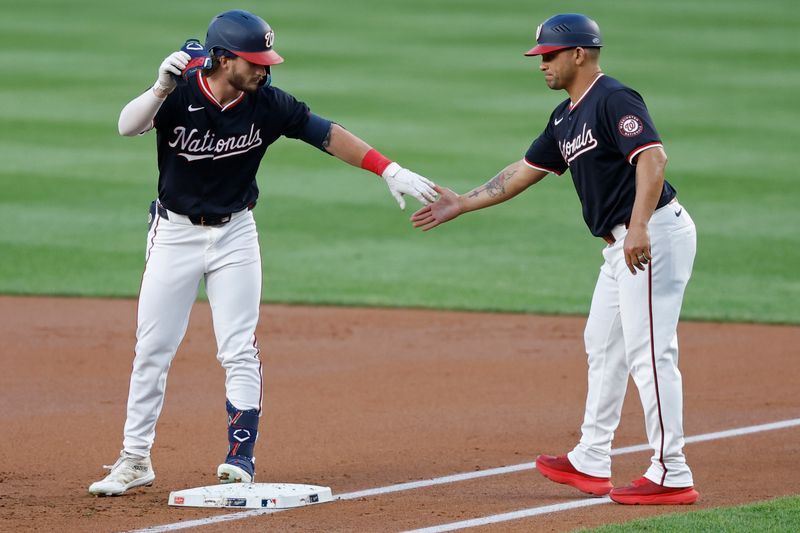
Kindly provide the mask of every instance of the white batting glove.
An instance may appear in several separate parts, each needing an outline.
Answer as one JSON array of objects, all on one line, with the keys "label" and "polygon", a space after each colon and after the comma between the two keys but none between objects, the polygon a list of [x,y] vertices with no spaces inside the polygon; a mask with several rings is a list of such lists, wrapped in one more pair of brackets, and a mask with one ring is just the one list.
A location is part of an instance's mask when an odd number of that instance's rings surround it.
[{"label": "white batting glove", "polygon": [[177,51],[166,57],[159,67],[158,73],[158,77],[155,83],[155,87],[166,93],[172,92],[177,84],[171,75],[180,76],[191,59],[188,53],[181,51]]},{"label": "white batting glove", "polygon": [[390,192],[398,203],[401,209],[405,209],[405,200],[403,195],[411,195],[424,205],[427,205],[436,200],[437,193],[433,189],[434,183],[426,178],[400,166],[399,164],[393,162],[383,171],[382,176],[386,182]]}]

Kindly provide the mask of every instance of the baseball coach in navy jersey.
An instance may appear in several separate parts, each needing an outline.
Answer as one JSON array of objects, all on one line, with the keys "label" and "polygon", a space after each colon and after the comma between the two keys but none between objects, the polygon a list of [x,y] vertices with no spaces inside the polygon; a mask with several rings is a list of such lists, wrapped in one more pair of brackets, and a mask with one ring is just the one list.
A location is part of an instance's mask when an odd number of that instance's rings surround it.
[{"label": "baseball coach in navy jersey", "polygon": [[[603,261],[595,287],[584,336],[588,362],[588,389],[580,442],[567,455],[539,455],[536,468],[549,479],[595,495],[610,494],[611,499],[621,504],[692,504],[698,497],[684,453],[682,378],[678,368],[677,326],[685,288],[691,275],[696,248],[696,229],[688,211],[677,202],[675,187],[665,180],[666,152],[641,95],[600,70],[599,57],[603,42],[598,24],[585,15],[569,13],[550,17],[537,27],[536,46],[525,55],[541,57],[540,70],[549,89],[566,91],[568,98],[556,107],[522,159],[507,166],[486,184],[460,196],[447,188],[434,187],[442,198],[412,215],[413,225],[427,231],[464,213],[507,201],[551,173],[559,175],[569,170],[581,203],[584,221],[592,234],[604,240]],[[611,482],[611,443],[620,418],[629,375],[634,378],[644,410],[647,437],[654,454],[643,476],[626,486],[614,488]]]}]

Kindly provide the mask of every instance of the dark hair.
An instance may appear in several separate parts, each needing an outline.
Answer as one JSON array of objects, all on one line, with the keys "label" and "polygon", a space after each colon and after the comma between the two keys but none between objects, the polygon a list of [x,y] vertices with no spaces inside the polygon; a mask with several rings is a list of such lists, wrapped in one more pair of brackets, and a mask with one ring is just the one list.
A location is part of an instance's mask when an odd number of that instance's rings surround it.
[{"label": "dark hair", "polygon": [[212,60],[212,66],[209,73],[213,73],[217,68],[219,64],[220,57],[226,57],[232,59],[238,57],[237,55],[223,48],[214,48],[208,52]]}]

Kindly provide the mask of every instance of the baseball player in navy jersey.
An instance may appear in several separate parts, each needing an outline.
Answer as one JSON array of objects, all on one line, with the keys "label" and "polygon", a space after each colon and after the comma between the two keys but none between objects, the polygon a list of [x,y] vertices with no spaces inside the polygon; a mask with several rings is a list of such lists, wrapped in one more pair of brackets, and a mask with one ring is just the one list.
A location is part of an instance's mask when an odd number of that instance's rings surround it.
[{"label": "baseball player in navy jersey", "polygon": [[129,394],[122,452],[107,477],[89,486],[91,494],[118,495],[133,487],[152,484],[155,477],[150,459],[156,424],[163,403],[168,369],[186,330],[191,309],[201,280],[205,282],[218,347],[217,358],[225,370],[228,420],[228,454],[216,470],[220,482],[252,482],[255,475],[254,451],[262,405],[262,371],[255,331],[258,320],[262,278],[260,251],[252,210],[259,196],[255,175],[269,145],[282,136],[299,139],[346,162],[381,175],[402,209],[408,194],[425,204],[434,199],[433,183],[391,161],[344,128],[311,112],[307,105],[271,84],[271,67],[284,61],[273,48],[274,32],[264,20],[243,10],[221,13],[209,25],[205,45],[188,41],[183,50],[170,54],[159,67],[156,84],[125,106],[119,118],[120,135],[134,136],[156,128],[158,158],[158,198],[151,206],[151,221],[146,243],[146,262],[139,296],[137,338]]},{"label": "baseball player in navy jersey", "polygon": [[[580,442],[565,456],[540,455],[535,462],[543,476],[593,495],[605,495],[622,504],[692,504],[699,497],[683,453],[682,384],[678,364],[677,326],[685,288],[691,274],[696,246],[695,225],[684,207],[677,202],[675,189],[664,178],[667,156],[641,95],[602,72],[598,61],[602,40],[598,24],[581,14],[562,14],[551,17],[537,28],[536,46],[525,55],[542,57],[540,68],[550,89],[567,91],[569,98],[555,108],[541,134],[533,141],[523,159],[509,165],[486,184],[460,196],[448,189],[435,187],[441,198],[412,215],[413,225],[427,231],[464,213],[507,201],[551,173],[559,175],[569,169],[582,206],[583,217],[592,234],[605,240],[606,245],[585,331],[585,348],[588,355],[588,390]],[[649,467],[641,478],[622,488],[611,487],[611,443],[619,422],[629,374],[634,378],[644,410],[647,436],[654,453]]]}]

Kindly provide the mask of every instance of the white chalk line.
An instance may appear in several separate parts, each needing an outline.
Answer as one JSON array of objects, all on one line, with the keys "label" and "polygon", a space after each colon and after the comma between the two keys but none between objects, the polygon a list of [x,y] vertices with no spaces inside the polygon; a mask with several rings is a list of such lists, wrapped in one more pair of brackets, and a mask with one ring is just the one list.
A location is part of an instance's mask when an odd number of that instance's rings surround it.
[{"label": "white chalk line", "polygon": [[404,533],[436,533],[481,526],[530,517],[538,515],[591,506],[610,503],[612,500],[608,497],[596,498],[596,497],[556,504],[532,508],[489,516],[419,529],[405,531]]},{"label": "white chalk line", "polygon": [[[607,497],[601,498],[591,498],[551,505],[532,508],[456,522],[407,531],[402,533],[440,533],[520,519],[548,513],[579,508],[594,505],[612,503],[611,499]],[[800,425],[800,419],[793,419],[784,421],[699,435],[685,438],[686,444],[715,440],[792,427]],[[651,450],[650,445],[638,445],[611,450],[612,456]]]},{"label": "white chalk line", "polygon": [[[535,469],[535,463],[523,463],[514,465],[451,475],[435,478],[380,487],[340,494],[334,500],[351,500],[463,481]],[[436,533],[490,524],[549,513],[607,503],[612,500],[605,498],[592,498],[532,508],[414,530],[413,533]],[[241,519],[290,510],[291,509],[256,509],[233,513],[133,530],[127,533],[156,533],[179,530]],[[686,444],[716,440],[800,426],[800,418],[692,436],[684,438]],[[610,452],[612,456],[651,450],[648,444],[643,444],[615,449]]]}]

